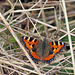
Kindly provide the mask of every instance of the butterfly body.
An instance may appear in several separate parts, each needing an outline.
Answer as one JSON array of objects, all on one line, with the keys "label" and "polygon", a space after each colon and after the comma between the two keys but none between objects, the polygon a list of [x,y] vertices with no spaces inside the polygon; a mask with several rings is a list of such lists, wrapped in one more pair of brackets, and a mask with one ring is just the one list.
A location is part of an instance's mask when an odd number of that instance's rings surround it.
[{"label": "butterfly body", "polygon": [[21,41],[22,41],[25,47],[25,48],[29,49],[29,53],[32,59],[38,61],[49,62],[50,63],[54,58],[56,53],[57,55],[58,51],[59,53],[60,51],[65,45],[63,42],[59,42],[57,41],[53,42],[49,42],[46,38],[42,40],[41,39],[39,40],[35,39],[32,37],[21,37]]},{"label": "butterfly body", "polygon": [[35,51],[38,57],[39,56],[41,61],[42,60],[44,60],[42,59],[48,56],[48,55],[52,53],[53,54],[51,50],[50,52],[51,48],[48,41],[45,39],[44,40],[40,40],[39,43],[31,50],[35,50]]}]

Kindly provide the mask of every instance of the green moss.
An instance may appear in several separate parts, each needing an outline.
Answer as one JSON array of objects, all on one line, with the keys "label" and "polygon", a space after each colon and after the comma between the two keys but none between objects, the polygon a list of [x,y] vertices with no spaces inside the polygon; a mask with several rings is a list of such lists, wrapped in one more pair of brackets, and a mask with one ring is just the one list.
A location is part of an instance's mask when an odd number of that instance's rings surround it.
[{"label": "green moss", "polygon": [[[66,42],[69,41],[68,38],[68,36],[65,37],[61,40],[64,41]],[[75,36],[71,36],[71,40],[74,41],[75,41]]]},{"label": "green moss", "polygon": [[5,26],[0,25],[0,28],[3,28]]},{"label": "green moss", "polygon": [[68,36],[65,37],[61,40],[67,42],[68,40]]},{"label": "green moss", "polygon": [[71,36],[72,41],[75,41],[75,36]]},{"label": "green moss", "polygon": [[40,30],[43,31],[44,31],[44,26],[42,26]]},{"label": "green moss", "polygon": [[14,37],[12,37],[9,39],[11,43],[15,42],[16,40],[15,41]]}]

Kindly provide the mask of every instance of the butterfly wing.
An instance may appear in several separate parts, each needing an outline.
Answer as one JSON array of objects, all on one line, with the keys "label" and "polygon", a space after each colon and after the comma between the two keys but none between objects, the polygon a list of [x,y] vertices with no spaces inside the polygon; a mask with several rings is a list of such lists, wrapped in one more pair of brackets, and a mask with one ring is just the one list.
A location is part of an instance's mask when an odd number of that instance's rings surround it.
[{"label": "butterfly wing", "polygon": [[28,36],[24,37],[25,36],[21,37],[21,40],[26,48],[30,50],[34,48],[38,43],[39,41],[38,40],[33,38],[34,37],[26,37]]},{"label": "butterfly wing", "polygon": [[[48,43],[50,44],[49,47],[50,45],[49,49],[46,50],[49,50],[49,55],[48,56],[43,58],[43,60],[50,63],[54,58],[56,56],[54,55],[58,53],[65,47],[65,43],[57,41],[53,42]],[[48,49],[48,46],[47,47]]]},{"label": "butterfly wing", "polygon": [[53,53],[56,53],[54,54],[58,53],[64,48],[65,44],[65,43],[57,41],[53,42],[50,42],[50,45],[52,49]]},{"label": "butterfly wing", "polygon": [[46,62],[50,63],[55,57],[54,53],[50,50],[49,54],[48,55],[48,56],[43,58],[43,61]]},{"label": "butterfly wing", "polygon": [[21,43],[22,41],[25,47],[26,48],[30,50],[29,53],[32,59],[35,60],[40,60],[40,58],[36,53],[36,48],[33,48],[40,42],[38,40],[33,38],[34,37],[26,37],[28,36],[24,37],[25,36],[21,37]]}]

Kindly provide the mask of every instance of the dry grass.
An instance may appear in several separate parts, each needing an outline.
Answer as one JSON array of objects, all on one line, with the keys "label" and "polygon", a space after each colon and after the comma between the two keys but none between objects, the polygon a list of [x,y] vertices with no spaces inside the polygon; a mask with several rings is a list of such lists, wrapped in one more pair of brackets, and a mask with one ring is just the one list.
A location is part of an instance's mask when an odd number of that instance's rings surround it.
[{"label": "dry grass", "polygon": [[[54,1],[50,1],[46,0],[44,3],[42,0],[39,0],[36,2],[22,3],[21,0],[16,0],[16,3],[14,0],[11,2],[10,0],[4,1],[6,2],[1,3],[0,14],[0,75],[2,74],[3,75],[5,74],[10,75],[34,75],[36,74],[43,75],[41,74],[50,75],[56,74],[55,75],[63,74],[74,75],[75,73],[75,64],[74,60],[75,52],[74,53],[75,47],[75,40],[73,40],[74,38],[75,36],[75,22],[74,18],[75,14],[73,13],[75,13],[74,8],[75,10],[75,1],[68,1],[64,0]],[[70,46],[70,50],[68,51],[63,50],[65,51],[63,53],[56,55],[56,56],[55,60],[50,63],[50,65],[46,63],[38,62],[40,63],[35,63],[30,57],[28,53],[28,50],[24,48],[24,47],[20,41],[20,37],[23,36],[32,36],[38,38],[38,39],[41,38],[41,39],[45,37],[50,41],[54,40],[58,40],[60,41],[67,37],[68,36],[69,41],[64,40],[66,41],[63,42],[67,42]],[[23,29],[22,30],[21,26],[25,25],[27,26]],[[69,19],[67,18],[70,18],[70,21],[68,21]],[[71,39],[71,35],[73,38],[73,39]],[[25,8],[29,7],[28,8],[28,9]],[[66,2],[66,7],[65,5]],[[68,12],[65,11],[67,10]],[[35,32],[36,29],[36,34]],[[65,19],[65,23],[64,21]],[[35,12],[32,12],[33,11]]]}]

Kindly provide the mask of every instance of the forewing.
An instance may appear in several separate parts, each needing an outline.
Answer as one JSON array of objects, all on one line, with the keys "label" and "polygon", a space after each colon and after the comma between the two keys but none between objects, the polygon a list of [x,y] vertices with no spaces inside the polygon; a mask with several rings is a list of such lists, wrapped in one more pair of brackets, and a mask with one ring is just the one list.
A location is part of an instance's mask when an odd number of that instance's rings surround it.
[{"label": "forewing", "polygon": [[55,52],[55,54],[59,52],[64,48],[65,44],[65,43],[57,41],[53,42],[50,42],[50,45],[53,51],[54,54]]},{"label": "forewing", "polygon": [[26,48],[30,50],[34,48],[38,43],[39,41],[38,40],[33,38],[34,37],[26,37],[28,36],[24,37],[25,36],[21,37],[21,40]]}]

